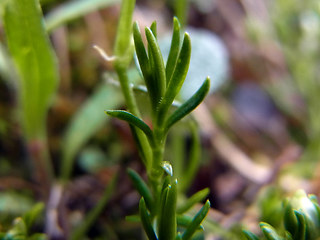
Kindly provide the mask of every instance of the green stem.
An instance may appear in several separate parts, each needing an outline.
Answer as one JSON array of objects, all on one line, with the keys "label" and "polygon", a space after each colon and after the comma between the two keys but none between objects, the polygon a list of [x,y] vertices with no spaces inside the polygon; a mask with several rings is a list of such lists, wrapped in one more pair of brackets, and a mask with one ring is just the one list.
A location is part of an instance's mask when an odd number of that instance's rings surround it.
[{"label": "green stem", "polygon": [[[120,83],[123,94],[125,98],[126,104],[129,111],[133,114],[138,117],[141,117],[141,115],[136,102],[134,95],[133,90],[130,86],[127,70],[119,63],[119,64],[115,63],[115,69],[117,73]],[[135,128],[134,127],[137,140],[142,147],[141,147],[140,151],[142,151],[143,158],[145,166],[146,166],[147,172],[150,172],[152,155],[150,145],[146,136],[139,129]]]},{"label": "green stem", "polygon": [[125,98],[126,104],[128,108],[129,112],[138,117],[141,118],[141,115],[137,106],[136,100],[135,100],[132,88],[130,86],[127,70],[119,64],[115,64],[115,69],[119,78],[120,83],[123,94]]}]

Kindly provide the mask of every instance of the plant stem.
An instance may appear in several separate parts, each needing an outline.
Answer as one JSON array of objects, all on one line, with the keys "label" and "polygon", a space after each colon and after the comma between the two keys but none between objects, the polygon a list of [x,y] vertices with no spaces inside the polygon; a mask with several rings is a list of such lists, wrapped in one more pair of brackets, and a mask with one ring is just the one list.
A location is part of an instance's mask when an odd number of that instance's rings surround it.
[{"label": "plant stem", "polygon": [[[117,73],[120,83],[123,94],[125,98],[126,104],[128,108],[129,112],[130,112],[138,117],[142,116],[141,115],[136,102],[133,92],[132,88],[130,86],[127,70],[119,64],[115,63],[115,69]],[[142,147],[141,150],[144,157],[144,163],[148,172],[150,171],[151,167],[152,160],[152,155],[149,142],[148,142],[147,138],[139,129],[135,128],[136,129],[136,133],[138,140]]]}]

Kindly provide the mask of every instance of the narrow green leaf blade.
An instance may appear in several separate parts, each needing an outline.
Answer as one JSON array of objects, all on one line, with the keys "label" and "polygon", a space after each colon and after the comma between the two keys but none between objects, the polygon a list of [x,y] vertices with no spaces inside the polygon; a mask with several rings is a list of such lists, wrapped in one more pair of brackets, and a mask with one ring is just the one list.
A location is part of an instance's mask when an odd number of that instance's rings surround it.
[{"label": "narrow green leaf blade", "polygon": [[[187,228],[191,223],[193,219],[192,217],[184,215],[177,215],[177,223],[178,227],[182,227]],[[198,230],[203,230],[203,226],[201,224],[198,228]]]},{"label": "narrow green leaf blade", "polygon": [[13,0],[5,2],[3,22],[7,39],[7,43],[20,79],[19,94],[20,103],[22,107],[22,114],[23,124],[27,139],[44,138],[45,134],[45,122],[48,108],[51,103],[57,87],[58,81],[58,72],[56,58],[47,34],[43,24],[42,14],[38,0]]},{"label": "narrow green leaf blade", "polygon": [[248,240],[259,240],[259,239],[256,235],[249,231],[245,230],[243,230],[243,233],[247,239]]},{"label": "narrow green leaf blade", "polygon": [[167,61],[166,66],[166,77],[167,85],[169,83],[176,65],[178,57],[180,45],[180,24],[177,18],[175,17],[174,16],[173,23],[173,31],[171,45]]},{"label": "narrow green leaf blade", "polygon": [[208,213],[210,208],[210,203],[208,199],[202,208],[201,208],[185,231],[182,236],[182,239],[185,240],[191,239],[191,238],[193,235],[197,230]]},{"label": "narrow green leaf blade", "polygon": [[152,211],[153,199],[152,194],[146,183],[144,181],[139,175],[139,174],[132,169],[129,168],[127,171],[130,178],[135,188],[143,198],[150,212]]},{"label": "narrow green leaf blade", "polygon": [[136,53],[139,63],[140,68],[144,78],[146,86],[148,90],[150,101],[152,105],[153,110],[154,109],[156,108],[158,104],[158,100],[157,99],[159,98],[158,94],[158,87],[154,80],[153,75],[151,71],[151,67],[150,62],[151,61],[150,57],[150,55],[148,59],[147,53],[144,46],[138,24],[135,21],[133,28],[133,34]]},{"label": "narrow green leaf blade", "polygon": [[179,107],[167,120],[165,124],[165,131],[168,131],[171,126],[184,117],[197,107],[203,100],[207,94],[210,88],[210,81],[209,76],[204,82],[197,92],[188,100]]},{"label": "narrow green leaf blade", "polygon": [[180,52],[173,74],[171,78],[164,96],[159,106],[158,113],[158,119],[159,123],[163,122],[166,116],[166,114],[168,110],[172,104],[175,98],[179,92],[186,77],[188,70],[190,61],[191,51],[191,41],[190,36],[186,33],[185,32],[184,39]]},{"label": "narrow green leaf blade", "polygon": [[36,204],[28,211],[28,212],[24,214],[23,219],[23,220],[25,223],[27,230],[29,230],[35,221],[43,211],[45,207],[44,203],[40,202]]},{"label": "narrow green leaf blade", "polygon": [[166,88],[166,79],[164,61],[158,44],[155,36],[150,28],[145,28],[145,32],[148,43],[148,46],[150,50],[149,58],[152,58],[152,61],[150,61],[152,64],[151,68],[154,75],[153,79],[155,87],[157,90],[156,95],[154,96],[156,101],[159,102],[163,96]]},{"label": "narrow green leaf blade", "polygon": [[142,224],[146,234],[147,234],[149,240],[158,240],[158,239],[153,228],[150,218],[150,216],[146,207],[146,204],[143,197],[142,197],[139,203],[139,211]]},{"label": "narrow green leaf blade", "polygon": [[155,21],[153,21],[150,27],[150,29],[157,40],[157,22]]},{"label": "narrow green leaf blade", "polygon": [[142,121],[142,120],[130,113],[126,111],[120,110],[108,110],[104,112],[113,117],[115,117],[121,120],[123,120],[136,127],[143,131],[149,140],[150,144],[153,144],[153,135],[152,131],[147,124]]},{"label": "narrow green leaf blade", "polygon": [[[294,236],[295,239],[312,239],[312,237],[310,235],[308,238],[307,233],[307,225],[306,218],[304,214],[305,213],[300,212],[296,210],[294,210],[294,214],[295,214],[298,221],[297,224],[297,228],[295,233]],[[312,233],[311,234],[312,236]]]},{"label": "narrow green leaf blade", "polygon": [[105,116],[103,112],[105,108],[114,108],[120,104],[123,99],[114,88],[113,88],[108,85],[104,84],[99,86],[72,118],[67,128],[64,136],[62,142],[62,154],[61,177],[62,179],[67,180],[70,176],[73,168],[73,164],[76,155],[79,151],[84,145],[98,130],[104,126],[104,125],[110,118]]},{"label": "narrow green leaf blade", "polygon": [[283,238],[279,236],[275,229],[270,225],[266,223],[262,222],[261,224],[260,222],[260,228],[261,228],[263,233],[267,240],[283,240]]},{"label": "narrow green leaf blade", "polygon": [[176,209],[178,214],[182,214],[186,212],[190,209],[196,204],[202,201],[206,198],[210,191],[209,188],[205,188],[205,189],[199,191],[186,200],[184,204]]},{"label": "narrow green leaf blade", "polygon": [[177,191],[177,182],[173,180],[173,184],[168,185],[164,192],[165,196],[162,198],[161,209],[160,208],[161,214],[161,219],[159,219],[159,240],[174,240],[176,235],[177,228],[176,215]]},{"label": "narrow green leaf blade", "polygon": [[210,202],[208,199],[202,208],[201,208],[185,231],[182,236],[182,239],[185,240],[191,239],[191,238],[193,235],[197,230],[208,213],[210,208]]}]

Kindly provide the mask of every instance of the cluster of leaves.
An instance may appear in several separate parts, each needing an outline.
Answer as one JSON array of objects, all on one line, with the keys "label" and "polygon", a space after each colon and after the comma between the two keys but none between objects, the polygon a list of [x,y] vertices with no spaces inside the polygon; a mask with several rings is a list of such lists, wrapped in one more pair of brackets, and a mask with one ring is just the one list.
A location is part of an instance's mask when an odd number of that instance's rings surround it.
[{"label": "cluster of leaves", "polygon": [[[110,110],[106,111],[107,114],[127,122],[130,124],[132,130],[139,148],[147,170],[149,185],[131,168],[128,172],[130,177],[137,191],[141,194],[141,198],[139,206],[140,220],[149,239],[190,239],[197,230],[202,228],[201,224],[210,209],[210,204],[208,200],[197,214],[192,218],[182,215],[198,202],[203,200],[208,195],[208,190],[206,189],[197,193],[184,203],[184,205],[177,207],[178,190],[177,189],[177,181],[173,176],[173,170],[171,164],[163,160],[166,139],[169,129],[181,119],[187,115],[202,102],[209,90],[210,86],[210,80],[208,77],[194,95],[170,114],[169,113],[175,98],[179,92],[186,77],[189,66],[191,51],[191,41],[189,35],[185,32],[182,45],[180,39],[180,25],[177,19],[174,17],[174,27],[170,51],[168,59],[165,65],[157,40],[157,36],[156,23],[154,22],[150,28],[145,28],[145,32],[148,45],[147,49],[145,48],[140,31],[137,23],[134,24],[133,29],[134,44],[142,75],[146,85],[148,92],[149,99],[151,103],[152,129],[141,119],[132,98],[130,101],[130,96],[125,96],[131,103],[131,112],[120,110]],[[115,67],[118,71],[119,78],[123,85],[125,80],[122,67],[127,65],[127,59],[122,56],[127,55],[130,51],[122,49],[122,54],[116,55],[118,59],[115,63]],[[137,133],[143,134],[147,141],[146,143]],[[144,153],[151,152],[150,156]],[[120,19],[120,28],[126,24],[121,25]],[[125,95],[129,92],[123,91]],[[163,177],[164,173],[168,176]]]},{"label": "cluster of leaves", "polygon": [[39,219],[40,214],[42,213],[44,208],[44,204],[42,203],[38,203],[31,209],[26,213],[25,213],[23,217],[19,217],[14,220],[12,227],[5,232],[0,232],[0,239],[3,240],[46,240],[47,238],[46,234],[38,233],[30,234],[30,229],[36,220]]},{"label": "cluster of leaves", "polygon": [[[319,226],[320,228],[320,207],[316,196],[312,195],[307,196],[303,190],[298,190],[293,197],[285,200],[283,204],[283,220],[285,231],[276,230],[274,227],[267,223],[263,222],[260,223],[260,227],[262,231],[265,238],[269,240],[312,240],[319,239],[320,235]],[[244,233],[248,240],[259,240],[260,238],[256,236],[256,235],[249,231],[245,230]]]}]

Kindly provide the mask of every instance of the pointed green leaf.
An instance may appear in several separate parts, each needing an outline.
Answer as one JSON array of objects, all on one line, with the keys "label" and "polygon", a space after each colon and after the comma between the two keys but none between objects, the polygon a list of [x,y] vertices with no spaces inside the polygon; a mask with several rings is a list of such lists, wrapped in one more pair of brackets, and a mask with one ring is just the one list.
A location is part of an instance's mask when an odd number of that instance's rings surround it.
[{"label": "pointed green leaf", "polygon": [[259,240],[259,239],[256,235],[249,231],[245,230],[243,230],[243,234],[246,236],[247,240]]},{"label": "pointed green leaf", "polygon": [[[193,219],[192,217],[184,215],[177,215],[177,224],[180,228],[181,227],[187,228],[191,223]],[[202,225],[201,224],[198,228],[198,230],[202,230],[204,229]]]},{"label": "pointed green leaf", "polygon": [[270,225],[266,223],[262,222],[261,224],[260,222],[260,228],[261,228],[264,235],[267,239],[268,240],[283,240],[283,238],[279,236],[275,229]]},{"label": "pointed green leaf", "polygon": [[138,23],[136,21],[133,26],[133,35],[136,53],[139,63],[141,71],[146,82],[146,86],[147,86],[149,92],[153,93],[154,92],[150,89],[149,88],[153,85],[150,85],[151,73],[149,66],[149,61],[141,35],[141,34]]},{"label": "pointed green leaf", "polygon": [[129,176],[132,181],[135,188],[143,198],[145,201],[150,212],[151,210],[152,212],[153,199],[152,194],[146,183],[144,181],[139,175],[139,174],[132,169],[129,168],[127,171]]},{"label": "pointed green leaf", "polygon": [[169,82],[168,81],[168,86],[164,96],[159,106],[158,113],[158,122],[161,123],[163,122],[166,116],[166,114],[168,110],[172,104],[175,98],[179,92],[186,77],[188,70],[190,61],[191,51],[191,41],[190,37],[186,32],[185,34],[182,46],[180,52],[173,74]]},{"label": "pointed green leaf", "polygon": [[150,216],[146,207],[146,204],[143,197],[140,200],[139,207],[139,211],[142,224],[146,234],[147,235],[149,240],[156,240],[158,239],[153,228],[150,218]]},{"label": "pointed green leaf", "polygon": [[297,228],[298,221],[290,203],[288,199],[287,198],[284,202],[284,223],[285,229],[293,235],[295,235]]},{"label": "pointed green leaf", "polygon": [[294,213],[298,221],[297,222],[297,228],[295,234],[293,235],[295,239],[312,239],[307,237],[307,233],[306,218],[304,214],[296,210],[294,210]]},{"label": "pointed green leaf", "polygon": [[188,100],[179,107],[167,120],[165,124],[165,132],[168,131],[171,126],[184,117],[197,107],[203,100],[208,92],[210,88],[210,81],[209,76],[204,82],[197,92]]},{"label": "pointed green leaf", "polygon": [[151,64],[152,58],[150,55],[149,58],[148,58],[142,39],[138,24],[135,21],[133,28],[134,43],[135,45],[136,53],[139,63],[140,68],[144,78],[146,86],[148,90],[149,96],[153,109],[157,109],[156,108],[158,104],[159,100],[158,86],[154,79],[153,74],[151,70]]},{"label": "pointed green leaf", "polygon": [[157,40],[157,22],[155,21],[153,21],[150,27],[150,29]]},{"label": "pointed green leaf", "polygon": [[178,57],[180,46],[180,24],[177,18],[175,17],[174,16],[173,23],[173,31],[171,45],[167,61],[166,66],[166,77],[167,85],[169,83],[176,65]]},{"label": "pointed green leaf", "polygon": [[29,230],[35,221],[43,211],[45,206],[44,207],[44,203],[40,202],[36,204],[28,211],[28,212],[24,214],[23,219],[23,220],[25,223],[27,230]]},{"label": "pointed green leaf", "polygon": [[151,66],[151,70],[153,74],[153,80],[157,90],[155,97],[154,95],[155,101],[160,102],[160,101],[164,94],[166,88],[166,84],[165,69],[163,58],[157,41],[155,36],[150,28],[145,28],[145,32],[148,43],[148,46],[150,49],[149,59],[152,64]]},{"label": "pointed green leaf", "polygon": [[26,239],[27,235],[27,229],[25,224],[22,218],[19,217],[14,220],[14,224],[12,228],[7,232],[4,239],[7,239],[22,240]]},{"label": "pointed green leaf", "polygon": [[149,140],[149,141],[152,146],[153,142],[153,135],[152,131],[147,124],[142,121],[142,120],[130,113],[126,111],[120,110],[107,110],[106,113],[111,116],[123,120],[136,127],[143,131]]},{"label": "pointed green leaf", "polygon": [[182,205],[177,208],[177,212],[178,214],[182,214],[186,212],[190,209],[196,204],[202,201],[206,198],[210,191],[209,188],[205,188],[205,189],[199,191],[186,200],[183,205]]},{"label": "pointed green leaf", "polygon": [[176,217],[176,213],[177,191],[177,186],[176,188],[177,183],[178,182],[174,181],[164,190],[163,194],[164,194],[162,198],[161,199],[161,209],[160,207],[161,214],[161,218],[159,218],[159,226],[158,230],[159,240],[174,240],[176,235],[177,226]]},{"label": "pointed green leaf", "polygon": [[210,208],[210,203],[208,199],[204,205],[195,216],[190,224],[182,235],[182,239],[185,240],[191,239],[191,238],[193,235],[197,230],[208,213]]}]

